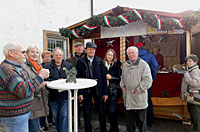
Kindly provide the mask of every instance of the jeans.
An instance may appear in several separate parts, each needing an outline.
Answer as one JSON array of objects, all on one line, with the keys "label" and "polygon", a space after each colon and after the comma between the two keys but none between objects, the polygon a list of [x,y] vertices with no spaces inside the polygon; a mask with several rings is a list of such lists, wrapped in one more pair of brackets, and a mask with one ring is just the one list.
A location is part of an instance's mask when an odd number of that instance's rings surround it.
[{"label": "jeans", "polygon": [[68,100],[62,100],[64,101],[50,102],[51,110],[52,108],[53,119],[55,123],[57,131],[58,132],[66,132],[68,128]]},{"label": "jeans", "polygon": [[46,116],[42,116],[44,117],[40,117],[39,120],[40,126],[41,128],[46,127],[47,127],[46,124]]},{"label": "jeans", "polygon": [[28,121],[31,113],[29,111],[28,113],[21,115],[17,116],[9,117],[0,118],[1,120],[1,122],[3,126],[4,127],[6,132],[28,132]]},{"label": "jeans", "polygon": [[34,118],[36,119],[29,119],[28,123],[29,121],[29,132],[38,132],[39,130],[39,118]]}]

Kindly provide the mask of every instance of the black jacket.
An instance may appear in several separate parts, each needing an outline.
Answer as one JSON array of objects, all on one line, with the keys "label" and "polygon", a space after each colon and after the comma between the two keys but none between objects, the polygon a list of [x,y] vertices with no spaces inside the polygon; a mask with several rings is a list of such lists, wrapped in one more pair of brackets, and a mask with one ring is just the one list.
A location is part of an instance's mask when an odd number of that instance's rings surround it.
[{"label": "black jacket", "polygon": [[[49,69],[50,73],[49,78],[46,79],[46,81],[51,81],[61,79],[61,78],[66,79],[67,76],[66,75],[64,70],[63,69],[65,66],[68,70],[72,68],[72,64],[69,62],[64,61],[64,59],[61,65],[60,71],[58,70],[57,65],[56,65],[54,60],[53,60],[48,64],[44,65],[44,68]],[[49,100],[52,101],[57,101],[68,100],[68,92],[67,90],[62,92],[58,92],[58,90],[54,89],[52,89],[48,88],[50,94],[49,95]]]},{"label": "black jacket", "polygon": [[[103,94],[104,95],[108,95],[108,91],[106,77],[106,72],[104,64],[101,58],[100,58],[96,56],[95,55],[92,63],[93,67],[93,77],[92,79],[96,79],[97,81],[97,92],[99,99],[102,99]],[[88,62],[89,60],[87,58],[87,54],[86,54],[80,58],[77,63],[77,78],[90,78],[91,80],[91,77],[90,75]],[[83,90],[79,90],[79,95],[84,95],[85,93],[84,91],[88,89],[81,89]]]},{"label": "black jacket", "polygon": [[122,73],[121,66],[122,65],[120,61],[116,61],[109,69],[109,71],[106,67],[106,72],[107,70],[106,74],[110,74],[112,77],[112,79],[108,81],[110,82],[108,83],[113,83],[119,86],[121,73]]}]

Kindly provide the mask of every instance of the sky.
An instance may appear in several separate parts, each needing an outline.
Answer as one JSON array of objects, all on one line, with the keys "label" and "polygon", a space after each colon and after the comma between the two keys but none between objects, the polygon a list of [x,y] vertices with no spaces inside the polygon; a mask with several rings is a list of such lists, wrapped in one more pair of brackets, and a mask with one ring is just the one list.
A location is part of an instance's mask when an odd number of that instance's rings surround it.
[{"label": "sky", "polygon": [[[173,13],[177,13],[182,12],[188,10],[194,10],[196,11],[200,9],[200,0],[93,0],[94,2],[94,6],[96,6],[95,8],[94,15],[96,15],[100,13],[104,12],[113,8],[117,6],[118,5],[123,7],[127,7],[141,9],[148,9],[152,10],[169,12]],[[98,5],[98,9],[97,7]]]}]

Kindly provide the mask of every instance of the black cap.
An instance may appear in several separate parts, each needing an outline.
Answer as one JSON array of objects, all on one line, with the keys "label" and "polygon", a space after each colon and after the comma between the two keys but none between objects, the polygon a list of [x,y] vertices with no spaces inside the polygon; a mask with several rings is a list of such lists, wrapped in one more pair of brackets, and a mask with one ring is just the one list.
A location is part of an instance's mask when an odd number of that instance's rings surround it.
[{"label": "black cap", "polygon": [[95,48],[96,50],[97,46],[95,43],[91,42],[87,42],[86,45],[86,49],[89,48]]}]

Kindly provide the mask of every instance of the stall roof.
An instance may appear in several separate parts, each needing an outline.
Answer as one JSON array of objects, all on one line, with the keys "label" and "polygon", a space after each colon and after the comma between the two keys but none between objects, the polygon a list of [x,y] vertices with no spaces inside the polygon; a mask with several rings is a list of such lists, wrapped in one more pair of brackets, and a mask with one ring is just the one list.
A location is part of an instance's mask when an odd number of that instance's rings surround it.
[{"label": "stall roof", "polygon": [[[117,16],[123,13],[125,13],[133,10],[134,8],[124,7],[118,6],[114,8],[103,13],[100,14],[102,15]],[[142,9],[142,10],[147,11],[154,13],[155,13],[160,16],[169,17],[178,18],[176,19],[183,17],[184,15],[184,13],[175,13],[163,12],[159,11],[147,10]],[[70,26],[65,28],[68,30],[75,28],[84,24],[89,20],[87,19],[85,20],[84,20],[75,24],[74,24]]]},{"label": "stall roof", "polygon": [[191,33],[192,31],[192,36],[195,36],[200,34],[200,23],[197,24],[197,25],[192,28]]}]

